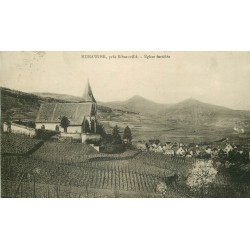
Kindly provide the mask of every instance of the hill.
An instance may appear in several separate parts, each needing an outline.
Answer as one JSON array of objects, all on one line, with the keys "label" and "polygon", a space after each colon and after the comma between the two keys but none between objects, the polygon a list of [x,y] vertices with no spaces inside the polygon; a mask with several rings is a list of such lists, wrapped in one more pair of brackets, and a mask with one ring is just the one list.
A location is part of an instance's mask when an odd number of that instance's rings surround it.
[{"label": "hill", "polygon": [[245,127],[249,126],[250,111],[244,111],[234,110],[224,107],[206,103],[204,103],[192,98],[183,101],[179,103],[175,104],[159,113],[165,117],[166,121],[174,121],[178,124],[182,123],[183,124],[195,126],[199,126],[203,125],[208,126],[229,127],[233,129],[234,126],[241,126]]},{"label": "hill", "polygon": [[37,115],[39,108],[42,103],[55,102],[68,102],[64,100],[59,100],[55,98],[49,97],[42,97],[32,94],[1,87],[0,89],[1,93],[1,120],[4,121],[11,119],[11,120],[22,119],[28,119],[34,121]]},{"label": "hill", "polygon": [[32,94],[36,95],[43,98],[52,98],[64,101],[73,102],[81,102],[83,99],[80,97],[70,95],[54,93],[44,92],[33,92]]},{"label": "hill", "polygon": [[137,95],[125,101],[108,102],[104,103],[102,103],[106,106],[113,108],[118,108],[122,110],[131,111],[141,114],[146,115],[154,115],[167,108],[171,106],[171,104],[161,104],[153,102],[148,100],[143,97]]}]

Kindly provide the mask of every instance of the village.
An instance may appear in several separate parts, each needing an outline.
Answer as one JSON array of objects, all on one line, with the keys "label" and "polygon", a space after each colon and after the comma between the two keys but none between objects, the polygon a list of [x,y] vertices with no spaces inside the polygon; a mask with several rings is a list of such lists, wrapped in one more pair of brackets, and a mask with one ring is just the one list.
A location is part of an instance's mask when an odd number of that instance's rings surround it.
[{"label": "village", "polygon": [[250,142],[249,138],[244,144],[237,144],[233,143],[227,138],[223,138],[223,139],[209,143],[205,142],[202,142],[198,144],[194,143],[187,143],[185,144],[181,142],[173,142],[169,141],[162,143],[158,140],[149,140],[148,142],[144,142],[140,141],[135,144],[136,148],[145,151],[149,151],[162,154],[173,157],[181,157],[192,158],[192,157],[200,159],[221,159],[225,160],[226,159],[230,160],[235,159],[241,161],[249,161],[250,157]]}]

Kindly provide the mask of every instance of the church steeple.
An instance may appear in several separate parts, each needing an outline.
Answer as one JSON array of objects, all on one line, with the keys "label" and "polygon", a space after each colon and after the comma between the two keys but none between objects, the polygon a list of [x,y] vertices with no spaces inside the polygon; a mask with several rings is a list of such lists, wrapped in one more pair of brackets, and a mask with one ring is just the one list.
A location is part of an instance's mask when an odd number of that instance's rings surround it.
[{"label": "church steeple", "polygon": [[82,97],[84,102],[95,102],[96,104],[96,101],[93,95],[93,93],[88,79],[87,85],[85,89],[84,93]]}]

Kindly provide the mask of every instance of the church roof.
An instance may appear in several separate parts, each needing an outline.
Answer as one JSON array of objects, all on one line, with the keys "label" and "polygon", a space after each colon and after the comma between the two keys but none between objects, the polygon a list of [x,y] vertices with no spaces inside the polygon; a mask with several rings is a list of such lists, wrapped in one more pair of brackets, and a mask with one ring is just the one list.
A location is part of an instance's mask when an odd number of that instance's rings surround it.
[{"label": "church roof", "polygon": [[83,97],[82,95],[83,101],[88,102],[96,102],[95,98],[94,98],[92,90],[89,82],[88,82],[83,95]]},{"label": "church roof", "polygon": [[36,121],[36,122],[45,123],[56,123],[60,122],[60,118],[65,115],[70,121],[70,125],[81,125],[83,121],[85,116],[91,116],[92,107],[92,103],[88,102],[89,103],[50,103],[42,104],[40,107]]}]

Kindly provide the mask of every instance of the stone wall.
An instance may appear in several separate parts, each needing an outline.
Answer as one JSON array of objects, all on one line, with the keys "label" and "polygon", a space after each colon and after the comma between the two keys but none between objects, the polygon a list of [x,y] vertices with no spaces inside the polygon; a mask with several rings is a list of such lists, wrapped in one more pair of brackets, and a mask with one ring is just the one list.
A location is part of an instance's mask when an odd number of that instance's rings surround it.
[{"label": "stone wall", "polygon": [[31,128],[21,125],[13,123],[11,123],[10,127],[10,131],[8,131],[8,125],[6,124],[4,124],[4,132],[6,129],[6,132],[10,132],[16,134],[23,134],[27,135],[31,137],[34,137],[36,134],[35,129]]}]

